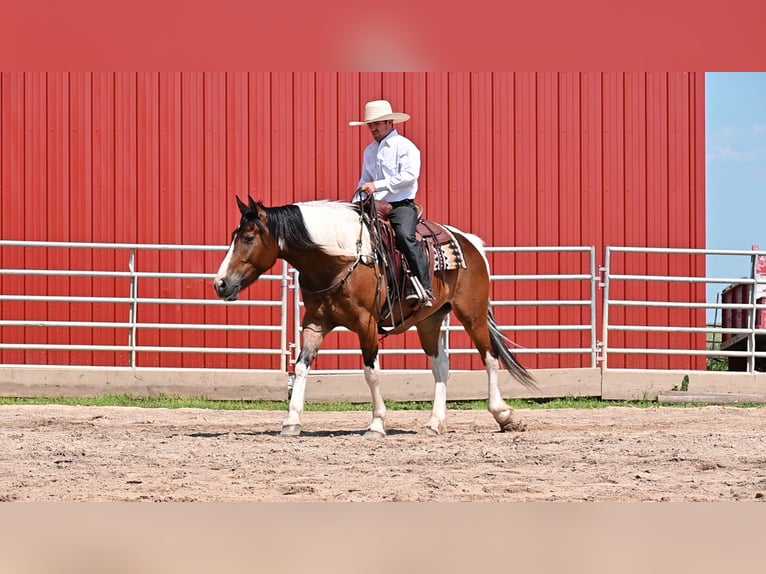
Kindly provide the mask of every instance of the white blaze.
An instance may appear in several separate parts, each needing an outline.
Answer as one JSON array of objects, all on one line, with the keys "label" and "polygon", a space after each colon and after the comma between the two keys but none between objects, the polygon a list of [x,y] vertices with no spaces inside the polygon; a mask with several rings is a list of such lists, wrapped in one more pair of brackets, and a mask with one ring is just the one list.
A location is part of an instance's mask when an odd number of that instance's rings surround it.
[{"label": "white blaze", "polygon": [[217,274],[215,278],[214,282],[218,283],[219,282],[226,277],[229,265],[233,254],[234,248],[234,242],[233,240],[225,257],[220,266]]}]

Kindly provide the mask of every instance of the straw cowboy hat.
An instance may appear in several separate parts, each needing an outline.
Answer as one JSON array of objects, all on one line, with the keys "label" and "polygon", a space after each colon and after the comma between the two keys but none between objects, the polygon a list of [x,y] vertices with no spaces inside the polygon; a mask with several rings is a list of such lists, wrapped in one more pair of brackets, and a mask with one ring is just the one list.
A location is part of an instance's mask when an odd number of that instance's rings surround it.
[{"label": "straw cowboy hat", "polygon": [[362,126],[376,121],[393,120],[394,123],[403,123],[411,118],[407,113],[393,112],[390,103],[385,100],[378,100],[369,102],[365,106],[364,121],[353,121],[349,122],[349,126]]}]

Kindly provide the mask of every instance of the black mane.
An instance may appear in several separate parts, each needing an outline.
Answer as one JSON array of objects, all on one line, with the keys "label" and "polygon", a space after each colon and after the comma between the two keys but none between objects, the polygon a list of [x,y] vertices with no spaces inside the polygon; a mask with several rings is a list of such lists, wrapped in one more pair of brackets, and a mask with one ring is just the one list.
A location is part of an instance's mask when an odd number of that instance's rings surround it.
[{"label": "black mane", "polygon": [[[266,207],[259,201],[255,205],[266,212],[269,234],[274,238],[282,241],[285,245],[301,249],[318,249],[319,247],[311,238],[306,226],[299,207],[293,204],[277,207]],[[262,234],[266,231],[256,211],[249,210],[243,214],[237,233],[241,233],[247,224],[254,223]]]}]

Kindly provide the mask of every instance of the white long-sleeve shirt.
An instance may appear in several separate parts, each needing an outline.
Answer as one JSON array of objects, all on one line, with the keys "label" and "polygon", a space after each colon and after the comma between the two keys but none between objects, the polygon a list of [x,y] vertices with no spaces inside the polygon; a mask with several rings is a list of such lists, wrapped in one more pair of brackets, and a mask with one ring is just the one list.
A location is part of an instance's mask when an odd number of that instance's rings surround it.
[{"label": "white long-sleeve shirt", "polygon": [[[373,141],[365,150],[363,156],[362,174],[357,189],[366,183],[373,182],[375,187],[375,199],[391,202],[401,201],[407,199],[415,199],[418,188],[418,179],[421,167],[420,152],[413,142],[401,135],[394,129],[380,142]],[[356,193],[352,201],[359,200]]]}]

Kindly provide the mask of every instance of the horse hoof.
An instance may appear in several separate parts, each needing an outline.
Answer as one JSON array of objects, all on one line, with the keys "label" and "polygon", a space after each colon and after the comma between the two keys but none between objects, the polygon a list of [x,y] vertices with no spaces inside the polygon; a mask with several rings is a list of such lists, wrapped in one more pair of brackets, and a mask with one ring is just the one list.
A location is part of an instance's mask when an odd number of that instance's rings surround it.
[{"label": "horse hoof", "polygon": [[432,426],[428,425],[424,427],[424,431],[427,436],[436,437],[442,436],[442,435],[446,434],[446,425],[444,422],[440,422],[436,428]]},{"label": "horse hoof", "polygon": [[297,424],[287,425],[283,426],[280,435],[286,437],[296,437],[301,435],[302,429],[301,425]]},{"label": "horse hoof", "polygon": [[500,432],[524,432],[527,428],[526,423],[519,419],[511,418],[504,423],[500,425]]},{"label": "horse hoof", "polygon": [[378,439],[382,439],[386,437],[387,436],[383,433],[377,431],[369,430],[368,430],[362,435],[366,438]]}]

